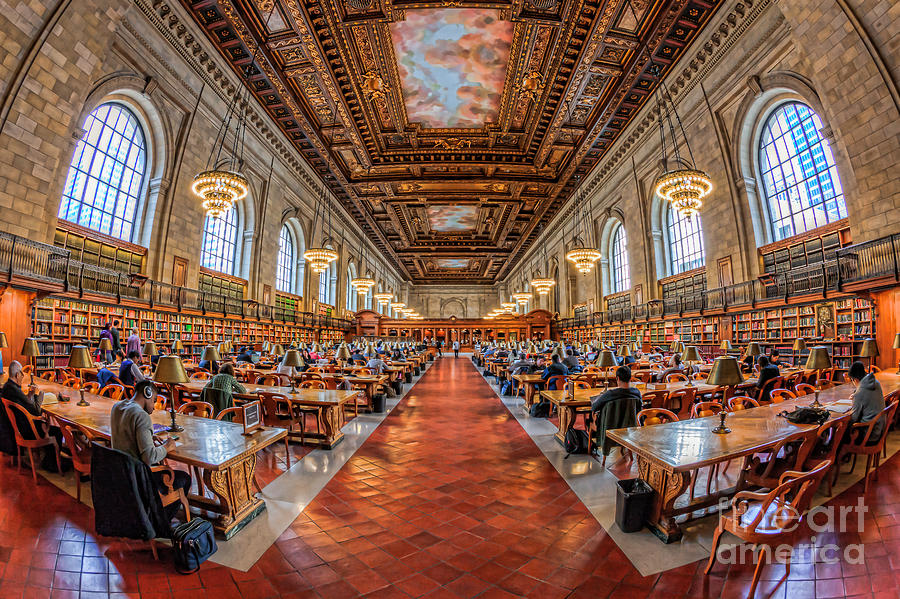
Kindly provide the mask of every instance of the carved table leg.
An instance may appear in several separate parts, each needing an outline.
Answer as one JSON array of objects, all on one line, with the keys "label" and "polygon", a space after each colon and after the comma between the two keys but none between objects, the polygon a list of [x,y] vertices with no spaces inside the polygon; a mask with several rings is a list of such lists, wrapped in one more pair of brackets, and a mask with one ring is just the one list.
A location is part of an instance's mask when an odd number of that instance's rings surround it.
[{"label": "carved table leg", "polygon": [[215,529],[228,539],[265,508],[265,503],[254,495],[252,489],[257,458],[255,452],[251,454],[221,470],[205,470],[203,476],[207,487],[214,495],[218,501],[192,496],[190,501],[206,509],[218,512],[220,516],[213,523]]},{"label": "carved table leg", "polygon": [[638,455],[638,468],[640,478],[647,482],[656,492],[651,508],[647,523],[651,530],[662,540],[667,544],[681,539],[682,531],[671,514],[675,500],[686,491],[690,478],[687,473],[677,472],[670,472]]},{"label": "carved table leg", "polygon": [[564,445],[566,432],[574,425],[576,418],[576,414],[573,408],[559,406],[558,412],[559,410],[559,426],[558,431],[555,436],[558,441]]},{"label": "carved table leg", "polygon": [[338,406],[328,406],[320,409],[319,413],[320,421],[322,425],[323,434],[322,441],[322,447],[327,448],[333,448],[343,437],[343,433],[340,429],[340,415],[342,408]]}]

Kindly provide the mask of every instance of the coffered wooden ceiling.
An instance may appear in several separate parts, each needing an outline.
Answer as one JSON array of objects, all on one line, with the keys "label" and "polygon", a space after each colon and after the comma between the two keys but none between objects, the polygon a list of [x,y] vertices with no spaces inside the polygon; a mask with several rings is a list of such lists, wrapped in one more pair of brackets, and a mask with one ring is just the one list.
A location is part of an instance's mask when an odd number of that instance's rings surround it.
[{"label": "coffered wooden ceiling", "polygon": [[604,154],[645,102],[652,99],[660,75],[665,76],[724,0],[511,0],[506,2],[389,0],[181,0],[236,72],[249,75],[250,90],[383,253],[415,283],[491,283],[504,276],[537,235],[539,223],[550,219]]}]

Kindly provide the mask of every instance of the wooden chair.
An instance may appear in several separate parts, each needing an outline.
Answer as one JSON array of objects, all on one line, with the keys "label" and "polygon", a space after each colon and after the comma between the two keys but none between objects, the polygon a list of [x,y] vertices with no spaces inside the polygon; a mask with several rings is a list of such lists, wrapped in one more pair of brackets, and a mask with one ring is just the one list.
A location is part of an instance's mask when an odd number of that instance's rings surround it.
[{"label": "wooden chair", "polygon": [[745,396],[733,396],[728,401],[728,410],[732,412],[741,411],[755,407],[759,407],[759,403],[755,399]]},{"label": "wooden chair", "polygon": [[[46,421],[39,417],[34,416],[20,405],[3,398],[2,402],[12,427],[17,448],[17,473],[21,471],[21,462],[25,451],[28,452],[34,483],[37,484],[35,456],[35,450],[47,447],[52,447],[56,457],[58,472],[63,473],[60,458],[59,447],[55,439],[48,434],[48,426]],[[16,417],[17,413],[22,415],[28,423],[33,439],[25,438],[19,428]]]},{"label": "wooden chair", "polygon": [[881,369],[874,364],[869,366],[868,371],[870,373],[878,373],[882,372],[882,369]]},{"label": "wooden chair", "polygon": [[781,403],[790,399],[794,399],[798,396],[793,392],[786,389],[778,388],[780,389],[773,389],[770,393],[770,398],[772,403]]},{"label": "wooden chair", "polygon": [[324,380],[320,379],[311,379],[300,382],[299,389],[316,389],[325,390],[327,386]]},{"label": "wooden chair", "polygon": [[677,373],[671,373],[665,376],[665,382],[667,383],[684,382],[688,382],[688,378],[685,374]]},{"label": "wooden chair", "polygon": [[108,384],[99,390],[96,394],[113,399],[115,401],[121,400],[124,396],[125,392],[125,388],[123,385],[113,384]]},{"label": "wooden chair", "polygon": [[761,405],[771,402],[770,396],[772,389],[781,388],[783,383],[783,378],[779,376],[780,377],[774,377],[765,382],[762,387],[758,387],[757,393],[755,394],[755,398]]},{"label": "wooden chair", "polygon": [[815,393],[816,389],[814,386],[806,383],[797,383],[794,388],[795,395],[798,397],[807,395]]},{"label": "wooden chair", "polygon": [[644,426],[674,422],[679,420],[677,415],[670,411],[662,408],[648,408],[640,411],[637,415],[637,421],[640,426]]},{"label": "wooden chair", "polygon": [[28,364],[23,366],[22,371],[25,375],[32,374],[34,371],[34,366],[30,364]]},{"label": "wooden chair", "polygon": [[545,384],[545,389],[550,390],[562,390],[565,388],[567,377],[563,375],[555,375],[548,378]]},{"label": "wooden chair", "polygon": [[213,377],[209,372],[198,370],[193,373],[189,378],[192,381],[204,381],[208,380]]},{"label": "wooden chair", "polygon": [[769,489],[776,487],[779,483],[780,477],[787,471],[796,471],[802,469],[807,457],[814,447],[818,436],[818,429],[814,428],[797,432],[783,439],[774,445],[756,452],[745,457],[741,472],[741,481],[737,486],[741,488],[746,484]]},{"label": "wooden chair", "polygon": [[695,381],[704,381],[708,378],[708,374],[701,372],[696,372],[691,375],[691,379]]},{"label": "wooden chair", "polygon": [[47,370],[36,375],[36,378],[40,378],[47,381],[52,382],[56,382],[56,372],[52,370]]},{"label": "wooden chair", "polygon": [[196,401],[201,401],[202,391],[194,391],[181,385],[175,385],[175,391],[174,404],[176,408],[185,403]]},{"label": "wooden chair", "polygon": [[[723,532],[730,532],[746,543],[768,546],[770,558],[774,547],[782,543],[789,543],[803,516],[807,511],[814,493],[831,464],[826,461],[810,472],[787,471],[782,475],[777,486],[767,493],[741,491],[732,498],[732,511],[723,512],[714,535],[709,562],[705,570],[707,576],[716,562],[718,548]],[[748,597],[754,596],[763,566],[766,562],[760,554],[757,559],[757,566],[754,572]],[[786,577],[790,572],[790,561],[786,565]]]},{"label": "wooden chair", "polygon": [[96,394],[100,391],[100,386],[98,382],[91,381],[93,382],[88,382],[83,384],[81,388],[87,393]]},{"label": "wooden chair", "polygon": [[202,401],[189,401],[191,402],[186,402],[177,408],[178,413],[190,415],[203,418],[211,418],[214,412],[214,408],[212,404]]},{"label": "wooden chair", "polygon": [[66,376],[63,380],[61,384],[72,389],[77,390],[81,388],[82,382],[79,378],[72,376]]},{"label": "wooden chair", "polygon": [[158,394],[154,404],[154,409],[158,411],[169,411],[169,406],[170,398],[162,394]]},{"label": "wooden chair", "polygon": [[243,424],[243,418],[244,412],[243,407],[239,406],[235,406],[223,409],[215,418],[217,420],[224,420],[229,414],[232,418],[231,421],[239,424]]},{"label": "wooden chair", "polygon": [[[893,421],[895,412],[898,405],[897,401],[893,401],[884,408],[879,416],[868,422],[853,423],[850,427],[850,438],[839,450],[834,476],[834,482],[836,482],[840,472],[840,464],[843,457],[848,454],[853,455],[853,460],[851,472],[855,469],[857,455],[867,455],[865,475],[864,493],[867,492],[870,468],[874,465],[875,477],[877,481],[877,471],[884,448],[890,425]],[[876,440],[871,439],[874,428],[877,422],[883,422],[883,428],[880,438]]]},{"label": "wooden chair", "polygon": [[301,444],[303,443],[304,437],[304,424],[302,420],[298,423],[295,417],[295,412],[291,409],[291,405],[287,397],[282,394],[267,392],[258,392],[258,396],[261,402],[263,410],[263,421],[264,425],[273,427],[286,428],[289,434],[285,437],[286,462],[288,470],[291,464],[289,441],[290,434],[293,430],[295,426],[299,424],[301,433]]},{"label": "wooden chair", "polygon": [[801,379],[803,375],[802,371],[784,377],[783,388],[788,389],[795,389],[796,385],[802,382]]},{"label": "wooden chair", "polygon": [[689,411],[695,401],[696,393],[696,387],[684,387],[678,390],[669,392],[666,402],[663,407],[677,414],[682,418],[689,415]]},{"label": "wooden chair", "polygon": [[652,373],[648,370],[637,371],[633,372],[632,376],[634,380],[644,383],[648,383],[651,382]]},{"label": "wooden chair", "polygon": [[699,402],[693,405],[691,411],[690,418],[700,418],[717,415],[724,410],[724,406],[719,402],[706,401],[702,402]]},{"label": "wooden chair", "polygon": [[[831,420],[818,427],[816,444],[806,458],[803,469],[807,471],[817,467],[825,462],[831,462],[831,468],[835,468],[837,455],[846,431],[850,424],[852,414],[848,413],[843,416]],[[825,477],[828,495],[831,496],[833,483],[831,471]]]},{"label": "wooden chair", "polygon": [[646,408],[661,408],[669,410],[670,409],[668,405],[670,394],[668,390],[659,390],[657,391],[646,391],[642,393],[642,404],[646,410]]},{"label": "wooden chair", "polygon": [[89,432],[77,424],[56,419],[56,423],[62,433],[64,445],[60,452],[71,459],[75,473],[76,487],[76,500],[81,502],[81,490],[82,476],[90,476],[91,466],[91,458],[92,438]]},{"label": "wooden chair", "polygon": [[566,382],[566,385],[565,389],[568,390],[574,386],[575,389],[591,389],[592,387],[589,381],[585,380],[571,380]]}]

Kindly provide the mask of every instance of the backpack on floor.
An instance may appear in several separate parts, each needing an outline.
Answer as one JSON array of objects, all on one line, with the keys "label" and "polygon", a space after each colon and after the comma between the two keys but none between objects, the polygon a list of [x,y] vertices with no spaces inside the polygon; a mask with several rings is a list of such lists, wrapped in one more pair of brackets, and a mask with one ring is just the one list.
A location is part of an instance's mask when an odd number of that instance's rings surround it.
[{"label": "backpack on floor", "polygon": [[196,572],[202,563],[218,550],[212,527],[209,521],[199,518],[194,518],[189,522],[181,524],[172,530],[172,539],[175,567],[179,573],[186,574]]},{"label": "backpack on floor", "polygon": [[584,454],[588,453],[588,441],[589,441],[587,433],[583,429],[570,428],[566,433],[564,439],[564,448],[567,453],[567,457],[572,454]]},{"label": "backpack on floor", "polygon": [[532,405],[529,411],[529,416],[536,418],[549,418],[550,412],[550,401],[542,401]]},{"label": "backpack on floor", "polygon": [[500,389],[500,394],[505,396],[506,395],[510,395],[511,390],[512,386],[511,381],[506,380],[501,383]]}]

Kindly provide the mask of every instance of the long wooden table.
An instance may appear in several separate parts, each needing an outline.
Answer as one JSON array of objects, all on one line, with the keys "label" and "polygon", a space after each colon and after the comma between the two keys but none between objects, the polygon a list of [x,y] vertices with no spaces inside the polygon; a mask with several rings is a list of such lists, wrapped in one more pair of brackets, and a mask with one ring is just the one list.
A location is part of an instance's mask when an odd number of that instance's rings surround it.
[{"label": "long wooden table", "polygon": [[[325,381],[332,380],[348,380],[353,386],[361,387],[365,394],[367,402],[365,407],[368,411],[372,411],[374,394],[376,394],[378,387],[388,381],[388,375],[362,375],[331,373],[303,372],[292,378],[299,382],[311,378],[320,378]],[[278,374],[275,370],[267,369],[269,370],[256,370],[256,372],[264,376]],[[247,384],[242,383],[246,387]]]},{"label": "long wooden table", "polygon": [[[178,434],[174,449],[169,449],[168,458],[200,469],[207,488],[211,490],[215,498],[190,494],[188,498],[192,505],[220,514],[213,522],[214,528],[228,539],[266,508],[264,501],[253,494],[252,487],[257,458],[257,452],[283,439],[287,434],[284,429],[265,427],[248,436],[243,436],[243,427],[236,423],[176,414],[176,422],[185,429]],[[69,396],[72,401],[45,405],[42,410],[53,418],[82,426],[95,436],[110,439],[110,411],[115,401],[105,397],[84,393],[91,406],[76,406],[80,393],[67,387],[36,378],[35,383],[40,391]],[[153,423],[167,426],[172,422],[168,412],[155,411],[151,416]]]},{"label": "long wooden table", "polygon": [[[811,394],[796,399],[728,414],[726,424],[733,432],[723,435],[710,433],[720,420],[718,416],[686,420],[658,425],[611,430],[606,433],[608,438],[634,452],[637,457],[639,474],[656,491],[653,504],[647,524],[660,539],[667,543],[680,540],[682,532],[676,520],[677,516],[716,504],[720,498],[729,496],[742,489],[731,488],[677,507],[674,502],[687,490],[692,472],[702,467],[737,459],[775,445],[787,437],[814,426],[793,424],[778,415],[782,411],[810,405],[814,399]],[[818,399],[824,404],[848,399],[853,391],[852,385],[843,384],[821,392]],[[881,373],[876,375],[886,395],[900,388],[900,375]]]},{"label": "long wooden table", "polygon": [[[247,394],[235,394],[236,400],[255,401],[259,392],[276,393],[284,395],[290,403],[305,407],[313,407],[318,408],[318,424],[323,433],[304,433],[304,439],[311,439],[324,449],[331,449],[343,440],[344,434],[341,430],[343,419],[343,406],[351,401],[355,401],[361,392],[357,390],[339,390],[297,389],[292,393],[289,387],[273,386],[250,384],[243,384]],[[192,381],[181,385],[192,392],[200,392],[205,385],[205,381]]]}]

